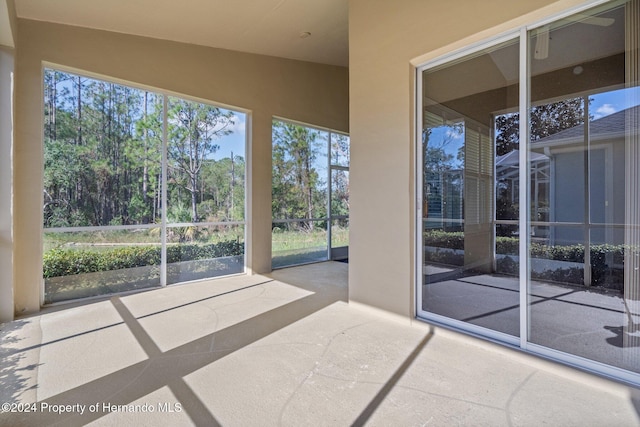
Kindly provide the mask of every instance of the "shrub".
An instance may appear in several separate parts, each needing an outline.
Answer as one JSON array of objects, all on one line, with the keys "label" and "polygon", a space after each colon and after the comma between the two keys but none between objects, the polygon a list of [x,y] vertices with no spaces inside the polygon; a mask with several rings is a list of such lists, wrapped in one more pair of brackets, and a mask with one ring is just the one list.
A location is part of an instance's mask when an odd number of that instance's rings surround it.
[{"label": "shrub", "polygon": [[433,230],[431,231],[425,232],[425,240],[424,242],[426,246],[430,246],[442,248],[457,249],[464,250],[464,232],[448,232],[440,230]]},{"label": "shrub", "polygon": [[[159,265],[161,261],[161,249],[157,246],[129,246],[99,251],[88,249],[80,249],[58,248],[47,251],[43,258],[43,277],[47,278],[103,271],[107,271],[146,266]],[[173,245],[167,247],[167,257],[168,263],[242,255],[244,251],[244,243],[234,240],[230,240],[217,243],[207,244],[193,244]]]},{"label": "shrub", "polygon": [[519,239],[512,237],[506,237],[496,236],[496,253],[503,255],[513,255],[517,256],[519,253]]},{"label": "shrub", "polygon": [[[618,267],[624,264],[625,245],[600,244],[590,246],[590,253],[592,285],[616,288],[621,288],[623,271]],[[535,242],[530,244],[529,249],[531,258],[578,263],[584,263],[585,250],[583,245],[559,245],[553,246]],[[511,256],[519,256],[519,241],[517,237],[496,236],[496,253],[507,256],[497,261],[497,271],[506,274],[517,274],[518,269],[516,261]],[[440,230],[431,230],[424,233],[424,242],[426,246],[450,249],[464,249],[464,232],[447,232]],[[583,268],[567,267],[532,274],[532,278],[536,279],[581,284],[583,280]],[[437,251],[424,254],[427,260],[444,264],[455,265],[463,265],[464,256],[447,251]]]},{"label": "shrub", "polygon": [[449,265],[456,266],[464,266],[464,253],[456,253],[450,250],[437,250],[435,251],[430,251],[425,253],[425,260],[436,263]]}]

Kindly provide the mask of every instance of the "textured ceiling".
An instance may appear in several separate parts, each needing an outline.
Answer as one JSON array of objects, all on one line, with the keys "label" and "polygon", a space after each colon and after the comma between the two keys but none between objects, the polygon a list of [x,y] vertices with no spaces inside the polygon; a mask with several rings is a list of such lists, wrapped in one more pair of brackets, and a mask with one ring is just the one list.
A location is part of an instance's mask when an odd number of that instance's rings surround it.
[{"label": "textured ceiling", "polygon": [[[170,40],[233,50],[342,66],[348,66],[348,0],[207,0],[54,0],[16,0],[16,10],[18,17]],[[312,34],[305,38],[299,36],[307,31]]]}]

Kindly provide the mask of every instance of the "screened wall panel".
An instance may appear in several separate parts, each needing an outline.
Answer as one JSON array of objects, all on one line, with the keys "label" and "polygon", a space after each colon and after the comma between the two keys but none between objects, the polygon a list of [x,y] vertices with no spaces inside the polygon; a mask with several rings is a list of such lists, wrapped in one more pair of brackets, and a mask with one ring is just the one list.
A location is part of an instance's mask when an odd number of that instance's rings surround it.
[{"label": "screened wall panel", "polygon": [[44,303],[129,291],[244,271],[245,114],[215,106],[52,69],[44,69],[44,179],[43,187]]},{"label": "screened wall panel", "polygon": [[272,268],[277,268],[332,259],[346,259],[348,255],[349,175],[350,141],[348,135],[281,120],[272,120]]}]

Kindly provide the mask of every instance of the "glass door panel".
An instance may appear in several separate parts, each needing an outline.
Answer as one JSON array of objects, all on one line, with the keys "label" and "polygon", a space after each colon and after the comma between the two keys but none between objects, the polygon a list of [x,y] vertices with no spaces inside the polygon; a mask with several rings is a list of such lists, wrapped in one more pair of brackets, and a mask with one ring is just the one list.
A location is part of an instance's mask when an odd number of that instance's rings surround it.
[{"label": "glass door panel", "polygon": [[531,93],[529,158],[532,167],[537,156],[545,156],[548,163],[548,173],[542,190],[537,176],[530,179],[531,233],[528,253],[531,279],[528,289],[529,341],[542,346],[635,372],[640,372],[640,284],[637,273],[640,216],[638,170],[640,163],[639,136],[640,98],[638,90],[640,67],[637,54],[630,53],[638,47],[640,2],[633,1],[595,8],[530,32]]},{"label": "glass door panel", "polygon": [[[519,278],[496,275],[496,227],[502,234],[502,249],[518,242],[517,225],[513,228],[517,210],[518,134],[518,45],[516,41],[509,41],[439,67],[428,69],[422,73],[423,100],[422,157],[423,176],[421,181],[422,203],[422,279],[419,307],[423,316],[466,328],[481,328],[513,337],[519,335]],[[497,175],[503,185],[498,188],[503,223],[495,222],[496,184]],[[494,164],[503,158],[504,169],[497,171]]]}]

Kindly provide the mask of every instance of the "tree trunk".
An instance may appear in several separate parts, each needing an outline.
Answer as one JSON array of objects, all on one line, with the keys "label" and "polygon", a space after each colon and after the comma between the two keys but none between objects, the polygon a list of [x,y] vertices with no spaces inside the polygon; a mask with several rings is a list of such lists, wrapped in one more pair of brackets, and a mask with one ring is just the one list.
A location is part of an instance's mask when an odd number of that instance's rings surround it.
[{"label": "tree trunk", "polygon": [[78,76],[77,91],[77,136],[76,134],[77,140],[77,145],[82,145],[82,87],[82,83],[81,78],[82,77]]},{"label": "tree trunk", "polygon": [[[82,85],[81,77],[78,75],[77,84],[77,106],[76,117],[77,121],[76,126],[76,145],[82,145],[82,93],[81,89]],[[80,207],[84,206],[84,202],[81,197],[82,189],[82,185],[79,178],[76,181],[75,191],[76,201],[76,206]]]},{"label": "tree trunk", "polygon": [[56,101],[57,95],[57,85],[56,78],[57,74],[54,70],[53,75],[53,79],[51,91],[50,124],[50,135],[52,140],[55,141],[57,140],[56,129],[56,111],[57,99]]},{"label": "tree trunk", "polygon": [[[143,147],[144,152],[143,167],[143,180],[142,185],[143,201],[143,205],[145,208],[145,214],[144,216],[145,222],[150,222],[147,214],[148,198],[148,163],[149,162],[148,155],[148,133],[147,124],[145,124],[143,138]],[[148,93],[149,92],[145,91],[144,96],[144,119],[146,123],[148,119]]]},{"label": "tree trunk", "polygon": [[[307,154],[305,161],[305,178],[307,189],[307,218],[313,218],[313,188],[312,190],[310,171],[311,170],[310,159],[310,153]],[[308,225],[309,231],[313,230],[313,222],[309,220]]]},{"label": "tree trunk", "polygon": [[230,193],[230,211],[227,216],[230,218],[233,213],[234,207],[234,199],[235,177],[235,168],[233,151],[232,150],[230,155],[231,159],[231,172]]},{"label": "tree trunk", "polygon": [[197,206],[197,175],[193,174],[190,178],[191,182],[191,191],[190,189],[191,194],[192,216],[192,222],[195,222],[194,223],[198,221]]}]

